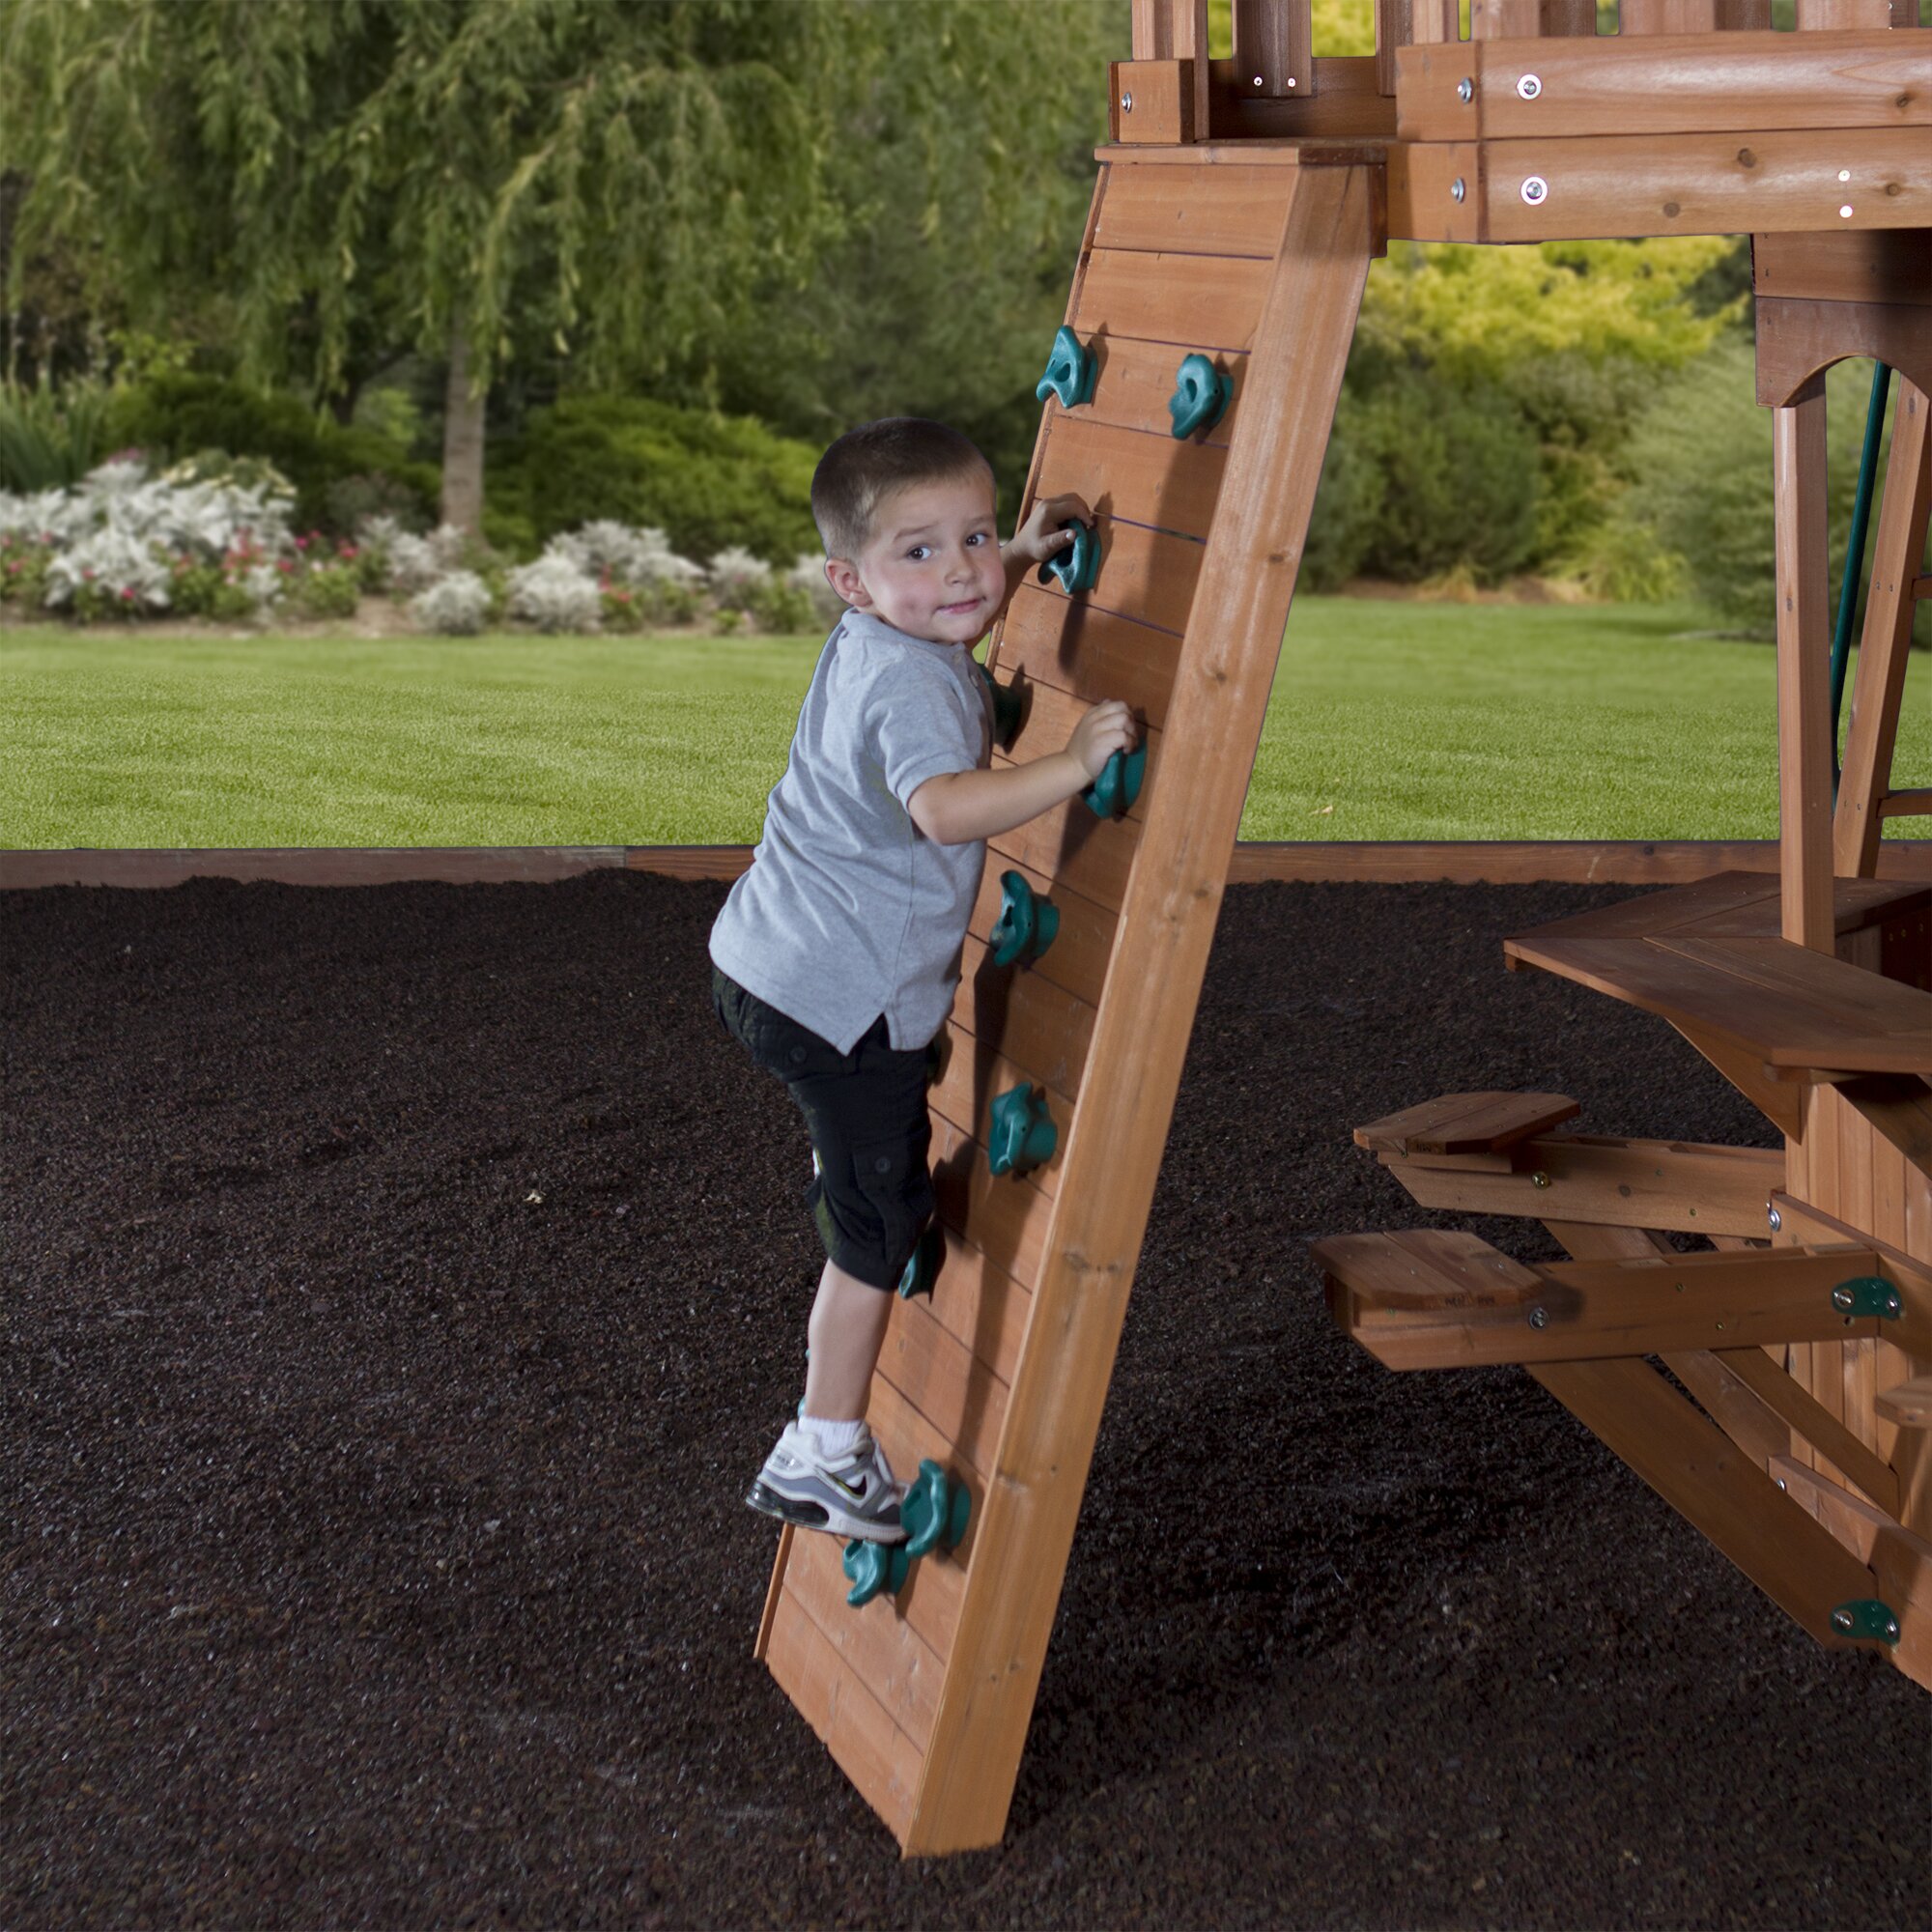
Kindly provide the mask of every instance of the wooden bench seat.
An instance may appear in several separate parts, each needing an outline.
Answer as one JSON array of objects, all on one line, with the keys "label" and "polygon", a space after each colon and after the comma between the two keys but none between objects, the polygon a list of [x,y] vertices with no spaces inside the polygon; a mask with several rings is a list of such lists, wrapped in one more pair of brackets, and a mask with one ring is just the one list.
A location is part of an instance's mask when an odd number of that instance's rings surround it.
[{"label": "wooden bench seat", "polygon": [[[1932,994],[1778,937],[1776,883],[1744,874],[1727,875],[1567,919],[1504,942],[1511,967],[1535,966],[1661,1015],[1695,1039],[1722,1042],[1780,1078],[1871,1073],[1932,1076]],[[1835,895],[1840,934],[1915,913],[1932,895],[1932,888],[1871,880],[1841,880]]]}]

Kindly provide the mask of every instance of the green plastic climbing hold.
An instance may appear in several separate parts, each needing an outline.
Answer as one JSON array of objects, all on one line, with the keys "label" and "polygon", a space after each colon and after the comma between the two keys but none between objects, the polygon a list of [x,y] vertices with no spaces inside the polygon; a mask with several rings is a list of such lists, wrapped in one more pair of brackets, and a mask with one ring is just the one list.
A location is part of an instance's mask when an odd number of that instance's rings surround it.
[{"label": "green plastic climbing hold", "polygon": [[994,1098],[991,1110],[992,1122],[989,1167],[994,1176],[1025,1173],[1051,1158],[1057,1148],[1058,1130],[1031,1084],[1022,1084]]},{"label": "green plastic climbing hold", "polygon": [[1046,369],[1036,388],[1037,398],[1043,401],[1050,395],[1057,396],[1063,408],[1071,409],[1092,401],[1096,372],[1096,360],[1092,351],[1082,346],[1071,327],[1064,326],[1057,330]]},{"label": "green plastic climbing hold", "polygon": [[1074,531],[1074,542],[1039,566],[1038,581],[1042,583],[1057,582],[1070,594],[1092,589],[1097,582],[1100,554],[1097,533],[1086,525],[1071,520],[1061,526]]},{"label": "green plastic climbing hold", "polygon": [[1177,373],[1177,387],[1169,402],[1173,438],[1179,440],[1217,424],[1231,403],[1234,391],[1234,377],[1218,372],[1205,355],[1193,353],[1183,358]]},{"label": "green plastic climbing hold", "polygon": [[923,1556],[937,1548],[950,1551],[963,1540],[970,1519],[971,1499],[963,1485],[950,1483],[938,1462],[923,1459],[900,1504],[900,1520],[908,1535],[903,1547],[911,1557]]},{"label": "green plastic climbing hold", "polygon": [[1852,1278],[1835,1286],[1832,1292],[1832,1306],[1839,1313],[1854,1319],[1875,1317],[1888,1320],[1898,1320],[1902,1313],[1902,1301],[1895,1287],[1879,1277],[1866,1276]]},{"label": "green plastic climbing hold", "polygon": [[931,1295],[946,1252],[944,1233],[936,1223],[927,1227],[919,1237],[897,1284],[896,1293],[901,1298],[909,1299],[916,1294]]},{"label": "green plastic climbing hold", "polygon": [[1831,1627],[1837,1634],[1855,1640],[1876,1640],[1894,1646],[1899,1639],[1900,1628],[1896,1613],[1880,1599],[1852,1600],[1834,1607],[1831,1613]]},{"label": "green plastic climbing hold", "polygon": [[1001,875],[1002,910],[990,935],[994,964],[1004,967],[1019,961],[1029,963],[1040,957],[1052,944],[1059,930],[1060,911],[1049,899],[1036,895],[1022,873],[1009,869]]},{"label": "green plastic climbing hold", "polygon": [[1123,815],[1139,795],[1146,769],[1147,747],[1144,741],[1129,753],[1115,753],[1108,759],[1098,779],[1079,796],[1096,815],[1105,818],[1117,818]]},{"label": "green plastic climbing hold", "polygon": [[913,1560],[907,1547],[855,1539],[845,1546],[841,1567],[852,1587],[845,1598],[849,1605],[858,1608],[883,1592],[895,1595],[905,1582]]},{"label": "green plastic climbing hold", "polygon": [[992,704],[994,740],[1002,750],[1010,750],[1022,724],[1025,711],[1025,701],[1016,688],[996,683],[986,666],[975,663],[985,685]]}]

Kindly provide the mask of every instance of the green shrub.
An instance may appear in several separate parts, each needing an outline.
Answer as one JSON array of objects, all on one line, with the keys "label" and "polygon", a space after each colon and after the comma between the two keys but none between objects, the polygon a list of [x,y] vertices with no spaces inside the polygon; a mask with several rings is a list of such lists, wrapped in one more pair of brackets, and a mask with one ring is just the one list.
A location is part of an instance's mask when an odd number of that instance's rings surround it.
[{"label": "green shrub", "polygon": [[381,475],[408,494],[421,522],[433,522],[440,485],[435,467],[410,461],[403,446],[367,428],[345,428],[319,417],[292,394],[257,390],[220,378],[163,374],[115,391],[106,413],[110,447],[136,445],[149,452],[157,469],[203,451],[218,450],[232,457],[264,457],[292,481],[298,493],[294,516],[298,527],[319,526],[345,533],[354,526],[335,520],[329,503],[331,486]]},{"label": "green shrub", "polygon": [[665,530],[678,554],[702,560],[735,545],[784,565],[817,541],[810,511],[810,485],[819,453],[810,445],[776,436],[756,421],[637,398],[581,394],[533,413],[522,438],[494,453],[485,487],[495,515],[526,520],[535,549],[556,533],[604,517]]},{"label": "green shrub", "polygon": [[173,614],[187,617],[214,616],[225,575],[220,563],[180,559],[175,565],[168,588]]},{"label": "green shrub", "polygon": [[324,559],[309,564],[293,577],[289,592],[291,606],[302,616],[314,619],[341,619],[355,616],[361,585],[354,561]]},{"label": "green shrub", "polygon": [[108,440],[108,390],[98,382],[74,380],[56,389],[43,382],[38,388],[0,380],[0,489],[28,495],[75,483],[116,446]]},{"label": "green shrub", "polygon": [[14,603],[29,611],[40,611],[45,605],[48,567],[57,553],[54,548],[21,532],[0,533],[0,601]]},{"label": "green shrub", "polygon": [[1382,476],[1363,434],[1363,412],[1358,399],[1345,388],[1338,405],[1298,576],[1298,587],[1315,594],[1334,591],[1352,578],[1374,569],[1383,497]]}]

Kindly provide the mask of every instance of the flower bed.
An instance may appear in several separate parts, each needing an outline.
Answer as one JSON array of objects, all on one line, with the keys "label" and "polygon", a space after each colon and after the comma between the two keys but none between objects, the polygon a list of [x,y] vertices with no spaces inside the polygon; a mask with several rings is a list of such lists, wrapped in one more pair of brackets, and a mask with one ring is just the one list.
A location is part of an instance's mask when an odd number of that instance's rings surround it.
[{"label": "flower bed", "polygon": [[102,464],[74,487],[24,496],[0,493],[0,609],[22,620],[54,612],[77,624],[203,618],[265,626],[352,618],[365,592],[391,598],[401,629],[454,636],[525,628],[536,633],[638,633],[705,624],[722,633],[752,629],[778,635],[824,629],[841,609],[815,555],[804,554],[785,572],[740,549],[726,549],[703,566],[674,553],[663,531],[599,520],[554,536],[536,560],[519,566],[468,533],[446,526],[425,536],[382,514],[363,518],[351,540],[290,527],[294,490],[268,464],[202,458],[155,477],[139,451],[127,451]]}]

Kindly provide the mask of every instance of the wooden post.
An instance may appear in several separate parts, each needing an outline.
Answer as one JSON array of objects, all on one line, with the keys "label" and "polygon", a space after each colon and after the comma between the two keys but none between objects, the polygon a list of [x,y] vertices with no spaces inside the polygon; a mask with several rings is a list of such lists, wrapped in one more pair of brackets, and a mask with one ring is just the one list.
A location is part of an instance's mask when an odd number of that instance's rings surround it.
[{"label": "wooden post", "polygon": [[1233,51],[1236,84],[1244,96],[1256,99],[1306,98],[1313,93],[1314,72],[1312,40],[1311,0],[1233,0]]},{"label": "wooden post", "polygon": [[1471,41],[1500,39],[1595,37],[1597,29],[1594,0],[1471,0],[1470,32]]},{"label": "wooden post", "polygon": [[1875,541],[1869,597],[1858,663],[1834,825],[1835,870],[1842,876],[1874,877],[1883,824],[1882,803],[1888,791],[1915,611],[1915,587],[1932,513],[1932,403],[1914,384],[1900,381],[1893,415],[1890,449]]},{"label": "wooden post", "polygon": [[1690,34],[1740,30],[1770,31],[1772,23],[1770,0],[1619,0],[1619,34],[1627,36]]},{"label": "wooden post", "polygon": [[1375,0],[1377,81],[1378,94],[1392,98],[1397,92],[1396,53],[1399,46],[1454,43],[1461,39],[1460,13],[1457,0]]},{"label": "wooden post", "polygon": [[1183,68],[1191,92],[1191,139],[1207,140],[1209,130],[1209,67],[1207,0],[1132,0],[1132,49],[1134,61],[1169,61],[1191,64]]},{"label": "wooden post", "polygon": [[1832,825],[1832,749],[1830,730],[1830,626],[1828,589],[1826,402],[1822,376],[1807,396],[1774,412],[1776,550],[1782,934],[1785,939],[1827,952],[1833,952]]},{"label": "wooden post", "polygon": [[1160,1161],[1375,237],[1374,185],[1366,168],[1299,168],[1294,175],[1282,246],[1272,269],[1224,485],[1191,606],[1137,856],[1127,886],[1065,1158],[1022,1355],[1015,1372],[905,1847],[909,1856],[997,1844],[1008,1813]]}]

